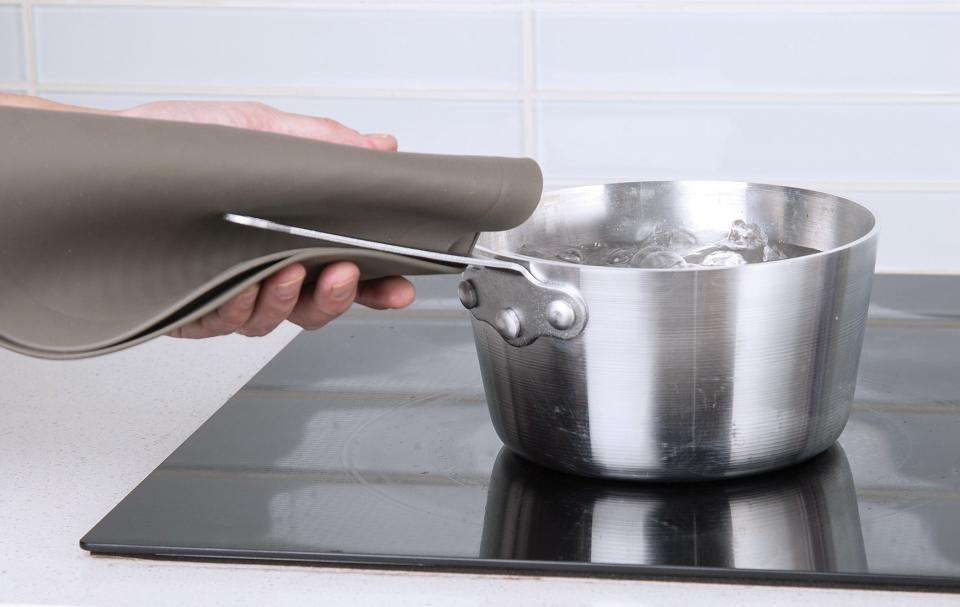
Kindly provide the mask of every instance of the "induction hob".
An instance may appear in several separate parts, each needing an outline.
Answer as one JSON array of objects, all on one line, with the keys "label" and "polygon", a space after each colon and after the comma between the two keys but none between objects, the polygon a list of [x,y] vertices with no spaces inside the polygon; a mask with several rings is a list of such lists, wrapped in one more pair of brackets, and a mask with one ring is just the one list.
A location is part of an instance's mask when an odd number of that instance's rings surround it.
[{"label": "induction hob", "polygon": [[[91,552],[150,557],[248,559],[288,562],[642,577],[676,576],[760,582],[960,588],[960,277],[881,276],[877,278],[852,419],[836,447],[800,466],[756,477],[700,484],[643,484],[582,479],[538,468],[503,450],[489,422],[468,317],[454,300],[427,297],[421,307],[398,313],[353,312],[320,332],[301,334],[85,536],[80,544]],[[438,279],[420,284],[444,294],[455,293],[455,283]]]}]

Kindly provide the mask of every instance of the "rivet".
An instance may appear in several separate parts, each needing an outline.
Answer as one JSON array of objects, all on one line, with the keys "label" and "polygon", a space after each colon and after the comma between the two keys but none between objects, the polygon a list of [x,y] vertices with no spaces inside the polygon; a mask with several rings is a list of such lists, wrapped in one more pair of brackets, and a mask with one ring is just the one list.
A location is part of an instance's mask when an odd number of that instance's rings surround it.
[{"label": "rivet", "polygon": [[467,309],[474,309],[478,304],[478,295],[475,287],[470,280],[462,280],[458,286],[458,294],[461,304]]},{"label": "rivet", "polygon": [[520,319],[516,312],[510,308],[504,308],[497,313],[495,320],[495,326],[499,333],[506,339],[512,339],[519,336],[521,329]]},{"label": "rivet", "polygon": [[567,302],[562,300],[554,300],[548,304],[546,312],[547,320],[550,325],[557,330],[564,331],[573,327],[576,321],[576,313],[572,306]]}]

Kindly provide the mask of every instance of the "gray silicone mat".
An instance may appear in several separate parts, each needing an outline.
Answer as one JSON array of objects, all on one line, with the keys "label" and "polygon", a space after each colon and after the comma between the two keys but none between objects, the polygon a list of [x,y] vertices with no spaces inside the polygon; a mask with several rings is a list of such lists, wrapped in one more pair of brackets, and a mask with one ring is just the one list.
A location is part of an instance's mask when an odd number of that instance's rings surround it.
[{"label": "gray silicone mat", "polygon": [[62,358],[94,356],[134,345],[196,319],[278,269],[297,261],[306,264],[313,277],[321,266],[338,259],[357,261],[365,279],[397,274],[455,273],[459,268],[407,257],[320,244],[316,241],[225,223],[223,213],[241,213],[325,232],[441,252],[469,255],[479,232],[508,229],[523,222],[540,202],[542,172],[533,160],[384,152],[237,128],[19,108],[0,108],[0,208],[3,218],[0,228],[0,345],[35,356]]}]

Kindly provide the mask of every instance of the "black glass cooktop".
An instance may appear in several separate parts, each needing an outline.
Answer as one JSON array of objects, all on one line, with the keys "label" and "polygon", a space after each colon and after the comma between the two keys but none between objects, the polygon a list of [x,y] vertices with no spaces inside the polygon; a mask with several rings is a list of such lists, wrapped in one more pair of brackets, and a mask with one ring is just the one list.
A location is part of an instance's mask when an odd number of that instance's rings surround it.
[{"label": "black glass cooktop", "polygon": [[764,476],[703,484],[643,484],[587,480],[543,470],[504,451],[489,422],[467,317],[452,300],[431,299],[429,291],[453,293],[452,283],[427,280],[426,306],[400,314],[354,313],[322,331],[300,335],[81,540],[92,552],[156,557],[254,559],[278,561],[596,575],[700,577],[757,581],[775,580],[822,584],[914,585],[960,589],[960,278],[888,276],[878,277],[852,418],[837,446],[806,464]]}]

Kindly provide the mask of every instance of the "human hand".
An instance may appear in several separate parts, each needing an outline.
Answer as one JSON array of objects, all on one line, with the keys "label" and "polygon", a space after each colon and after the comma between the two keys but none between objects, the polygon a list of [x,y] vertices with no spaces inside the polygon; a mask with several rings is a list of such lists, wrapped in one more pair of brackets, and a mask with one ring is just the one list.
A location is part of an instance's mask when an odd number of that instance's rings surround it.
[{"label": "human hand", "polygon": [[[286,319],[306,329],[316,329],[325,325],[349,309],[353,302],[376,309],[393,309],[407,307],[415,298],[415,289],[409,281],[398,276],[361,282],[359,268],[351,262],[343,261],[330,264],[321,271],[315,286],[308,291],[302,290],[306,271],[302,264],[294,264],[279,271],[259,284],[253,286],[203,317],[171,332],[171,337],[202,338],[223,335],[236,332],[248,336],[264,336]],[[122,116],[214,124],[272,132],[385,151],[396,151],[398,142],[391,136],[378,134],[366,135],[348,128],[333,120],[283,112],[261,103],[164,101],[146,104],[118,112]]]}]

